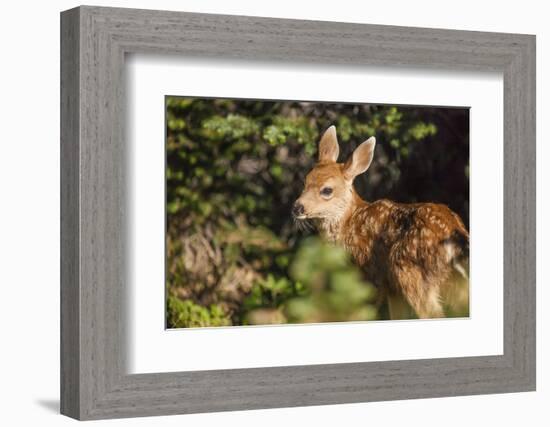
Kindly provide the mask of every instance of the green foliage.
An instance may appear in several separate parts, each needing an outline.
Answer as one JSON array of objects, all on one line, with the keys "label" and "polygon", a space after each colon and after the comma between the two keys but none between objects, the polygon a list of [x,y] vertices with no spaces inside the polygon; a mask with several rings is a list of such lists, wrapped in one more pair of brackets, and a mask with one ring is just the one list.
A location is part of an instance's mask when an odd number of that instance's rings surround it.
[{"label": "green foliage", "polygon": [[324,243],[314,237],[309,237],[302,242],[295,255],[289,271],[290,277],[276,277],[270,273],[256,282],[252,287],[242,306],[243,317],[240,324],[291,323],[309,323],[360,320],[374,320],[378,314],[372,303],[376,293],[375,288],[361,278],[360,271],[354,266],[346,253],[342,248]]},{"label": "green foliage", "polygon": [[268,274],[264,279],[263,277],[254,284],[249,295],[244,299],[244,308],[246,312],[253,309],[265,307],[278,308],[290,298],[301,294],[304,290],[303,286],[298,282],[293,282],[286,277],[275,278],[272,274]]},{"label": "green foliage", "polygon": [[290,271],[291,277],[303,285],[304,291],[302,296],[288,300],[285,309],[285,313],[289,321],[300,323],[361,320],[373,320],[378,316],[373,304],[376,293],[374,286],[362,279],[360,271],[352,263],[348,255],[343,248],[322,242],[317,238],[311,237],[303,241],[297,252]]},{"label": "green foliage", "polygon": [[377,317],[372,305],[373,286],[364,282],[343,251],[314,240],[303,241],[305,236],[295,228],[290,214],[291,206],[301,192],[305,175],[315,163],[319,136],[331,124],[337,125],[341,162],[363,141],[374,134],[377,139],[376,159],[368,173],[357,178],[355,184],[359,193],[368,200],[385,197],[404,202],[435,201],[447,204],[468,222],[468,110],[320,103],[166,97],[167,154],[166,176],[168,327],[182,327],[316,321],[363,320]]},{"label": "green foliage", "polygon": [[227,326],[231,325],[231,321],[226,315],[220,306],[213,304],[208,307],[204,307],[195,303],[190,300],[181,300],[173,296],[169,296],[167,302],[167,316],[168,324],[173,328],[197,327]]},{"label": "green foliage", "polygon": [[244,116],[232,114],[228,114],[226,117],[218,116],[214,116],[205,120],[202,124],[203,136],[207,139],[214,139],[231,141],[235,141],[238,143],[231,148],[235,151],[247,151],[250,145],[243,139],[258,132],[259,126],[251,119]]}]

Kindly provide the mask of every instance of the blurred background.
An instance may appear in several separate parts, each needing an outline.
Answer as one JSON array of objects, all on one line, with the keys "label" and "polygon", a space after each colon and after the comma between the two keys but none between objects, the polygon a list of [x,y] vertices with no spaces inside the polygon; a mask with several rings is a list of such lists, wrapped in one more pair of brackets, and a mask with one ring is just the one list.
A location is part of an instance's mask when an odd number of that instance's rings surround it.
[{"label": "blurred background", "polygon": [[399,202],[443,202],[460,215],[469,229],[469,110],[465,108],[424,107],[284,101],[268,101],[166,97],[167,153],[166,179],[167,225],[166,248],[167,328],[387,319],[387,312],[383,306],[376,308],[376,287],[365,281],[342,249],[323,244],[312,230],[297,230],[290,213],[292,204],[302,191],[305,176],[316,162],[318,140],[327,126],[336,125],[340,147],[340,162],[344,161],[358,145],[370,136],[377,136],[377,146],[373,163],[367,172],[355,179],[355,188],[366,201],[384,198]]}]

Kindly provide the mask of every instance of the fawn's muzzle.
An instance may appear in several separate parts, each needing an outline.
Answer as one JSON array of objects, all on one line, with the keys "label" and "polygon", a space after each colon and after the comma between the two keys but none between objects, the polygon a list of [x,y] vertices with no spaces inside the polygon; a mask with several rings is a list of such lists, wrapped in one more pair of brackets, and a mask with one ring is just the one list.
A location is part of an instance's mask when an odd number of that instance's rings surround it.
[{"label": "fawn's muzzle", "polygon": [[300,202],[296,201],[293,206],[292,211],[292,213],[295,218],[299,218],[304,216],[304,207]]}]

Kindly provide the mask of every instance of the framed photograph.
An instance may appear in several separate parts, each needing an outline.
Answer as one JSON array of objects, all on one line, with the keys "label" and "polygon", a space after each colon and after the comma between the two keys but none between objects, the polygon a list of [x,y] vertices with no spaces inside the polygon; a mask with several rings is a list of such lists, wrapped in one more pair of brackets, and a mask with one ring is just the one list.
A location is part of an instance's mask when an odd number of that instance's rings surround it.
[{"label": "framed photograph", "polygon": [[61,412],[78,420],[298,406],[535,390],[535,36],[81,6],[61,13]]},{"label": "framed photograph", "polygon": [[167,145],[166,197],[167,328],[230,326],[424,318],[469,317],[469,109],[298,101],[203,98],[166,96]]}]

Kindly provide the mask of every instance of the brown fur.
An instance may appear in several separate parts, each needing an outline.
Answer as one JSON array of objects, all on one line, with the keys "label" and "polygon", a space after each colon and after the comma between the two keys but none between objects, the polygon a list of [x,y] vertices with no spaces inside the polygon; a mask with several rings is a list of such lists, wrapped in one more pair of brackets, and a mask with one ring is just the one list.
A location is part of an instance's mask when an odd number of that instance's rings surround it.
[{"label": "brown fur", "polygon": [[[377,286],[383,299],[389,299],[391,318],[407,316],[392,313],[392,308],[401,304],[398,300],[403,298],[420,318],[444,317],[442,301],[452,293],[453,283],[462,274],[467,274],[469,235],[458,215],[442,204],[426,203],[405,204],[384,200],[367,203],[355,191],[352,183],[354,177],[368,168],[374,152],[374,138],[363,144],[345,164],[320,156],[320,161],[307,176],[304,191],[297,202],[303,205],[305,218],[313,219],[322,236],[329,241],[342,245],[350,253],[357,264],[364,271],[366,278]],[[320,193],[323,188],[329,186],[333,194],[328,198]],[[325,152],[335,152],[328,149],[325,135]],[[332,142],[337,145],[335,133]],[[351,168],[353,158],[356,166]]]}]

